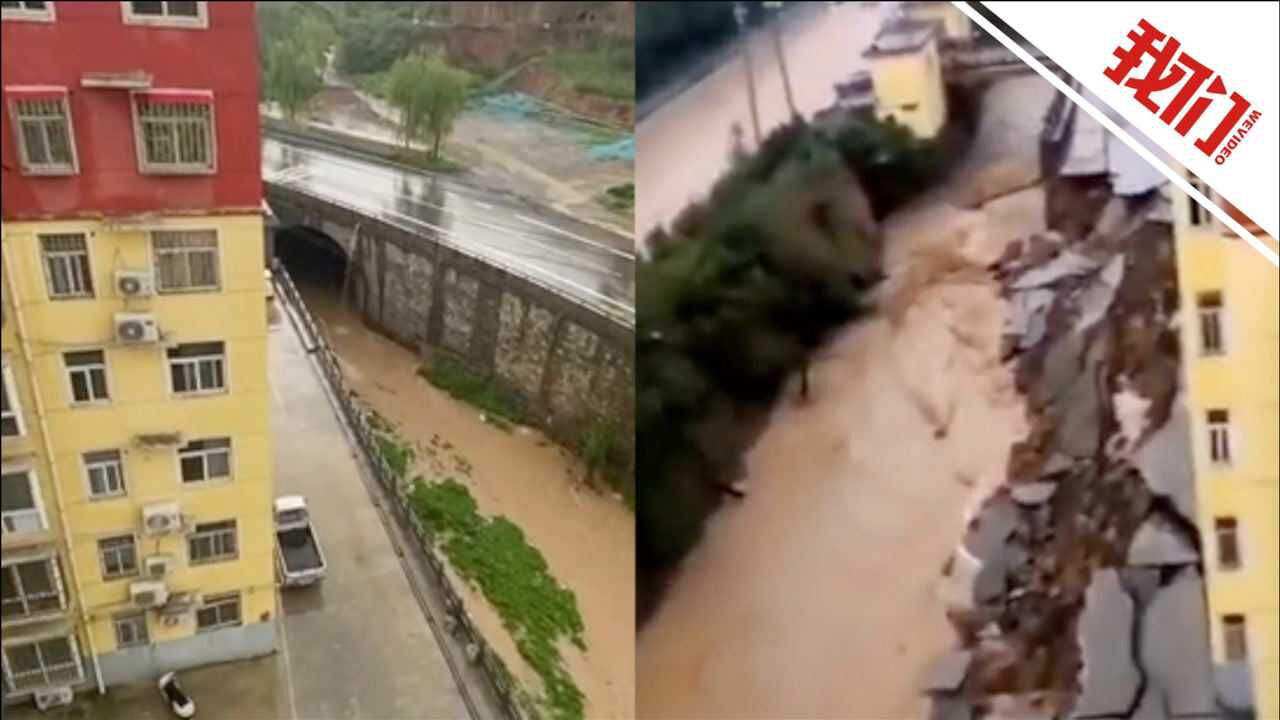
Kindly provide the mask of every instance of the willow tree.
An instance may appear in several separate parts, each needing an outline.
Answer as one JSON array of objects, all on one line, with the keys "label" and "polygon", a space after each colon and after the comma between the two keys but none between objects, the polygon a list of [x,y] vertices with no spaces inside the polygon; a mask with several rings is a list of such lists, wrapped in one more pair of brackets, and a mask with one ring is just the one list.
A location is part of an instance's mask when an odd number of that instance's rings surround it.
[{"label": "willow tree", "polygon": [[388,101],[401,112],[401,138],[407,148],[415,140],[430,143],[432,158],[438,158],[444,140],[452,130],[454,121],[465,106],[468,82],[467,74],[446,64],[439,55],[413,55],[399,60],[392,66],[386,84]]}]

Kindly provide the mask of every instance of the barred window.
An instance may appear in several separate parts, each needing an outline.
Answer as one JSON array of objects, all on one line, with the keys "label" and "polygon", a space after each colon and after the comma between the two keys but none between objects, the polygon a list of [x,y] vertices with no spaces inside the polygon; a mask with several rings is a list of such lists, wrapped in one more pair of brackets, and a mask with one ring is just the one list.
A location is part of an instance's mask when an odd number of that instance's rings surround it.
[{"label": "barred window", "polygon": [[76,163],[69,121],[69,112],[65,98],[44,98],[40,99],[16,99],[12,101],[13,116],[20,141],[18,145],[24,171],[31,173],[63,174],[76,172]]},{"label": "barred window", "polygon": [[65,299],[90,298],[95,296],[86,235],[82,233],[63,233],[40,236],[43,259],[49,295],[53,299]]},{"label": "barred window", "polygon": [[157,289],[161,292],[199,291],[216,290],[220,288],[219,250],[216,232],[211,230],[195,231],[159,231],[152,233],[153,251],[156,267]]},{"label": "barred window", "polygon": [[83,680],[83,672],[78,647],[73,636],[67,636],[35,641],[27,644],[7,646],[3,650],[4,665],[6,670],[6,683],[11,691],[21,691],[59,685],[74,685]]},{"label": "barred window", "polygon": [[0,616],[7,620],[15,618],[26,618],[43,613],[63,609],[65,605],[65,597],[62,591],[62,583],[54,558],[43,558],[6,565],[0,571]]},{"label": "barred window", "polygon": [[208,103],[194,102],[154,102],[143,97],[138,100],[139,138],[144,169],[165,172],[205,172],[213,169],[213,149],[211,107]]},{"label": "barred window", "polygon": [[238,557],[237,524],[234,520],[197,525],[189,538],[189,560],[191,565],[195,565],[234,560]]}]

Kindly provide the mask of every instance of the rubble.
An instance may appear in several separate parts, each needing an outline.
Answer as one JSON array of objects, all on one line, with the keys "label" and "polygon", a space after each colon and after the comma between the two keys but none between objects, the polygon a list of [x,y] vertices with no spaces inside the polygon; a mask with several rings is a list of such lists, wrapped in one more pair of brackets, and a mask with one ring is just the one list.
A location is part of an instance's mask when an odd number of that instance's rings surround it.
[{"label": "rubble", "polygon": [[1196,564],[1199,560],[1199,555],[1193,546],[1183,538],[1178,529],[1158,516],[1152,516],[1141,526],[1130,544],[1127,561],[1130,566],[1163,566]]},{"label": "rubble", "polygon": [[1089,258],[1066,249],[1057,255],[1054,259],[1045,264],[1030,268],[1011,284],[1011,288],[1015,290],[1027,290],[1051,285],[1063,279],[1090,273],[1097,269],[1099,263]]},{"label": "rubble", "polygon": [[972,653],[968,651],[952,651],[939,656],[928,666],[923,674],[921,682],[921,689],[926,692],[955,692],[959,690],[966,677],[972,658]]},{"label": "rubble", "polygon": [[1011,495],[1014,501],[1022,505],[1039,505],[1048,501],[1057,490],[1057,483],[1042,481],[1012,486]]},{"label": "rubble", "polygon": [[1153,493],[1169,498],[1179,513],[1190,523],[1195,523],[1196,514],[1194,472],[1188,439],[1190,435],[1190,418],[1180,393],[1175,399],[1168,420],[1151,434],[1148,438],[1134,453],[1133,462],[1140,470],[1143,478]]},{"label": "rubble", "polygon": [[1139,656],[1151,689],[1161,694],[1170,718],[1215,717],[1217,712],[1212,681],[1213,674],[1208,638],[1208,618],[1203,581],[1193,568],[1179,573],[1171,583],[1158,590],[1143,616]]}]

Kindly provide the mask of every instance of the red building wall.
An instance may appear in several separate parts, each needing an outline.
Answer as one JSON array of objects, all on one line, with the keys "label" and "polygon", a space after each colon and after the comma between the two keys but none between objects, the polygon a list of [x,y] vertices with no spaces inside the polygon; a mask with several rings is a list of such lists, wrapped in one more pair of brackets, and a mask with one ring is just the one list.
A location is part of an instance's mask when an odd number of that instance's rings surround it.
[{"label": "red building wall", "polygon": [[[3,21],[0,25],[0,75],[4,86],[55,85],[67,88],[80,172],[71,176],[23,176],[5,93],[0,152],[3,166],[0,211],[6,220],[147,213],[189,213],[260,209],[262,194],[258,107],[259,79],[254,2],[208,2],[208,28],[174,28],[124,24],[120,2],[54,2],[54,22]],[[210,175],[143,175],[138,168],[129,90],[80,87],[85,72],[124,72],[143,70],[153,75],[152,88],[204,89],[213,92],[217,173]]]}]

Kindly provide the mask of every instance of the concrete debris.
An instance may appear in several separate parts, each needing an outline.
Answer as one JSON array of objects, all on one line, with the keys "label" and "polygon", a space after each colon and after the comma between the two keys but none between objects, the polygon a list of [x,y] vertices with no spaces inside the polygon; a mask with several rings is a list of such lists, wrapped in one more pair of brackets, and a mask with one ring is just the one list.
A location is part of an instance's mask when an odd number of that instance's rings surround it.
[{"label": "concrete debris", "polygon": [[1097,368],[1101,361],[1101,345],[1093,345],[1091,349],[1084,368],[1069,385],[1062,402],[1055,434],[1055,446],[1060,453],[1079,458],[1088,458],[1093,456],[1098,446],[1099,407]]},{"label": "concrete debris", "polygon": [[1083,661],[1079,676],[1081,691],[1074,709],[1073,718],[1083,718],[1126,715],[1136,702],[1141,678],[1133,662],[1132,634],[1134,626],[1134,603],[1121,586],[1117,572],[1113,569],[1099,569],[1094,572],[1086,593],[1085,605],[1079,619],[1078,635]]},{"label": "concrete debris", "polygon": [[986,720],[1054,720],[1056,713],[1052,708],[1047,706],[1045,699],[1039,692],[1019,695],[1004,694],[991,696],[989,700],[990,708],[986,716]]},{"label": "concrete debris", "polygon": [[1127,377],[1121,376],[1117,380],[1122,389],[1112,396],[1112,406],[1119,428],[1117,453],[1126,453],[1136,446],[1147,430],[1147,414],[1152,404],[1151,400],[1140,395],[1131,387]]},{"label": "concrete debris", "polygon": [[1037,505],[1045,503],[1053,496],[1057,489],[1057,483],[1042,481],[1011,486],[1011,495],[1015,502],[1024,505]]},{"label": "concrete debris", "polygon": [[1048,315],[1053,306],[1055,295],[1050,289],[1035,289],[1018,293],[1012,299],[1004,331],[1005,335],[1018,337],[1017,347],[1022,350],[1038,345],[1046,333]]},{"label": "concrete debris", "polygon": [[1214,665],[1213,674],[1217,697],[1222,707],[1236,713],[1252,713],[1256,707],[1253,689],[1252,667],[1247,661],[1218,663]]},{"label": "concrete debris", "polygon": [[1123,279],[1124,267],[1124,254],[1119,254],[1112,258],[1092,283],[1088,285],[1076,302],[1081,313],[1076,328],[1082,331],[1092,326],[1102,319],[1110,308],[1116,293]]},{"label": "concrete debris", "polygon": [[968,700],[957,697],[944,696],[933,698],[930,709],[929,720],[972,720],[974,716],[973,709]]},{"label": "concrete debris", "polygon": [[1184,395],[1180,393],[1175,399],[1167,422],[1153,433],[1135,452],[1132,461],[1140,471],[1144,480],[1153,493],[1170,498],[1179,513],[1190,522],[1196,523],[1194,475],[1189,441],[1191,428]]},{"label": "concrete debris", "polygon": [[1098,263],[1089,258],[1069,250],[1062,252],[1054,259],[1040,266],[1032,268],[1024,273],[1010,285],[1014,290],[1026,290],[1051,285],[1065,278],[1074,277],[1090,273],[1098,269]]},{"label": "concrete debris", "polygon": [[967,533],[963,543],[965,550],[980,563],[985,563],[1000,552],[1019,524],[1018,509],[1011,499],[1004,495],[997,495],[984,506],[975,520],[975,524]]},{"label": "concrete debris", "polygon": [[1177,529],[1157,516],[1153,516],[1142,525],[1132,539],[1128,552],[1127,561],[1130,566],[1163,566],[1196,564],[1199,560],[1199,555],[1195,550],[1183,537]]},{"label": "concrete debris", "polygon": [[1084,337],[1077,333],[1070,333],[1060,338],[1053,340],[1045,357],[1043,369],[1031,389],[1034,403],[1046,405],[1055,402],[1079,375],[1084,347]]},{"label": "concrete debris", "polygon": [[1216,713],[1215,696],[1211,680],[1213,675],[1209,643],[1208,617],[1202,578],[1193,570],[1184,570],[1174,581],[1157,592],[1142,619],[1140,660],[1146,672],[1147,680],[1152,689],[1161,693],[1170,715],[1176,718],[1212,716]]},{"label": "concrete debris", "polygon": [[1071,469],[1074,463],[1073,459],[1063,454],[1054,452],[1049,458],[1044,465],[1041,472],[1041,477],[1051,477],[1067,471]]},{"label": "concrete debris", "polygon": [[968,651],[951,651],[937,657],[927,666],[922,676],[920,685],[922,692],[943,692],[952,693],[958,691],[968,673],[972,658],[972,653]]},{"label": "concrete debris", "polygon": [[1118,572],[1121,583],[1128,594],[1135,599],[1139,607],[1146,607],[1160,586],[1160,569],[1153,567],[1122,567]]}]

